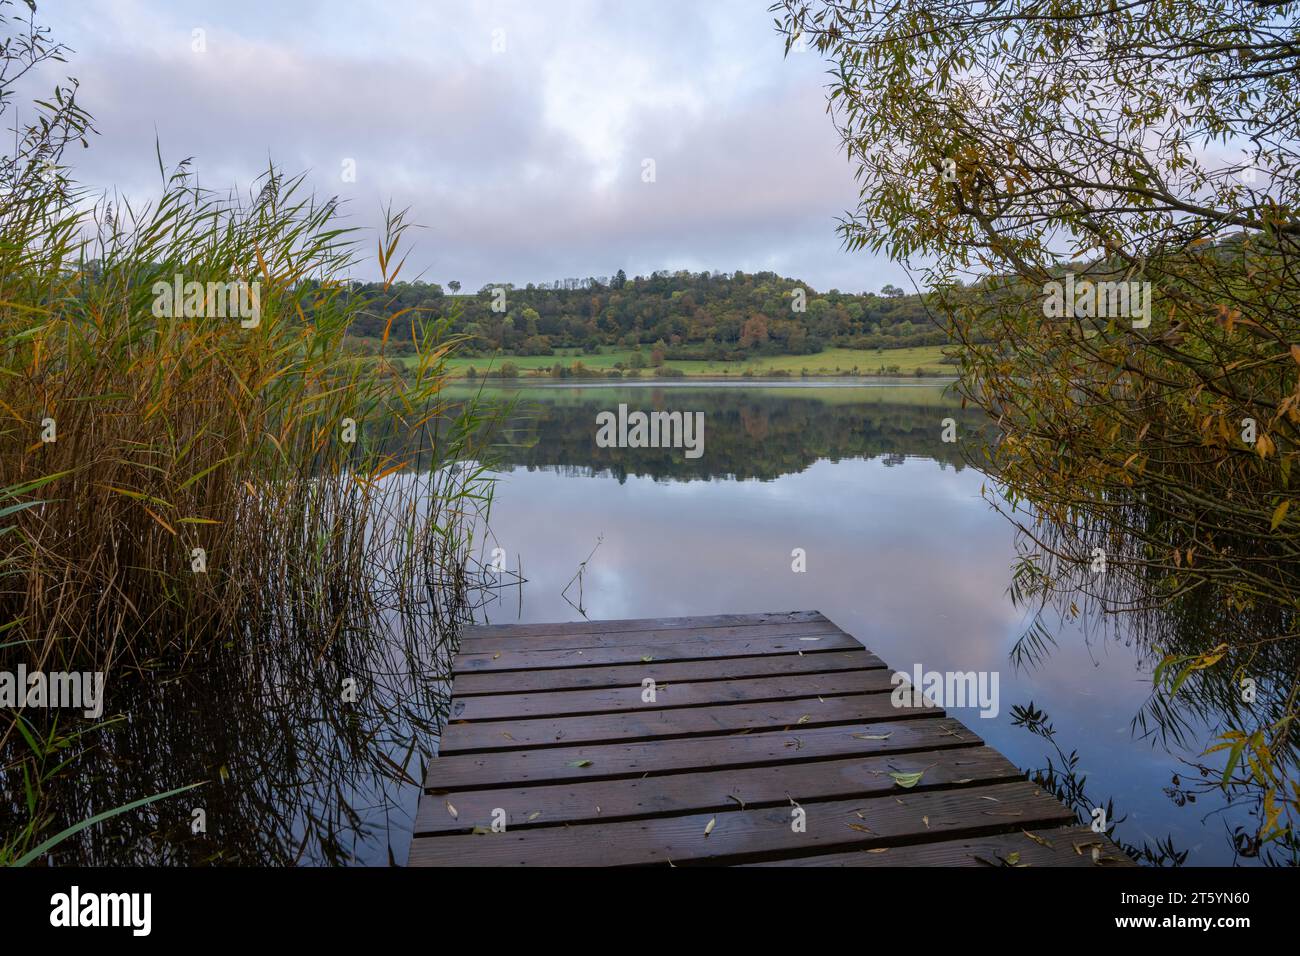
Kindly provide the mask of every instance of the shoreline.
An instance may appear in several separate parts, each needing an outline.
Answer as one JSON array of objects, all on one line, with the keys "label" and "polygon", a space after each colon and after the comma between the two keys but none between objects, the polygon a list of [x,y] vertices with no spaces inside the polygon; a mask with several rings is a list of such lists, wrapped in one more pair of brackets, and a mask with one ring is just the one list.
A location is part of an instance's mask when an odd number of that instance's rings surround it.
[{"label": "shoreline", "polygon": [[956,382],[957,377],[885,377],[877,376],[863,377],[771,378],[719,378],[687,376],[683,378],[655,379],[568,379],[558,380],[521,377],[516,379],[482,378],[475,380],[460,378],[449,381],[446,387],[505,389],[538,388],[580,388],[584,389],[649,387],[664,388],[717,387],[746,388],[911,388],[946,387]]}]

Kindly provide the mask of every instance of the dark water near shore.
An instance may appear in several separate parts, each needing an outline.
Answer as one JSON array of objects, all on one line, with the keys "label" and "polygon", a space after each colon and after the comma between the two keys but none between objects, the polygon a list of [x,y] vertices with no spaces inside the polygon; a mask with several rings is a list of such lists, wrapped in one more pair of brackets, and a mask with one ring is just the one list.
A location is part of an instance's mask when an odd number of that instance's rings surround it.
[{"label": "dark water near shore", "polygon": [[[1043,621],[1058,645],[1035,669],[1015,668],[1008,654],[1031,620],[1009,597],[1015,529],[980,494],[997,480],[976,465],[988,422],[946,395],[942,385],[717,387],[675,382],[670,385],[525,387],[499,448],[500,470],[480,560],[488,566],[497,547],[507,568],[476,612],[476,619],[504,623],[817,609],[899,670],[997,672],[997,716],[957,706],[950,710],[1022,769],[1042,768],[1051,749],[1045,740],[1011,723],[1012,707],[1030,702],[1050,716],[1063,751],[1075,751],[1093,804],[1114,801],[1118,838],[1135,845],[1171,842],[1190,865],[1255,863],[1234,849],[1235,831],[1257,827],[1247,806],[1229,807],[1193,765],[1217,729],[1190,717],[1184,745],[1134,730],[1151,692],[1150,656],[1135,642],[1102,638],[1079,622]],[[106,823],[57,852],[54,862],[222,864],[403,864],[424,763],[447,703],[448,633],[430,627],[398,644],[379,639],[350,650],[307,648],[294,659],[251,660],[154,687],[141,699],[110,698],[110,711],[131,715],[116,726],[67,812],[71,820],[198,780],[208,781],[200,791]],[[624,403],[632,409],[704,412],[703,455],[688,460],[678,448],[597,448],[595,415]],[[363,706],[338,708],[338,674],[356,674],[367,691]],[[193,808],[205,809],[207,832],[192,832]],[[807,570],[792,570],[794,550],[802,548]],[[942,440],[948,418],[960,440]]]}]

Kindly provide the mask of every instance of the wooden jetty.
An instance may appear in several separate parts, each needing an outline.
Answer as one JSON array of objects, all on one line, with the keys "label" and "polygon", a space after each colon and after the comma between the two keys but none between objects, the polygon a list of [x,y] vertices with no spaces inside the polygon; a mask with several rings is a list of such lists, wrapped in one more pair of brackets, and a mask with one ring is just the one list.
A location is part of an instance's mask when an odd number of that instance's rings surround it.
[{"label": "wooden jetty", "polygon": [[413,866],[708,864],[812,866],[965,865],[1132,865],[1120,848],[1076,822],[1075,815],[965,726],[934,706],[895,708],[888,666],[817,611],[467,628],[455,660],[452,708],[418,808],[408,862]]}]

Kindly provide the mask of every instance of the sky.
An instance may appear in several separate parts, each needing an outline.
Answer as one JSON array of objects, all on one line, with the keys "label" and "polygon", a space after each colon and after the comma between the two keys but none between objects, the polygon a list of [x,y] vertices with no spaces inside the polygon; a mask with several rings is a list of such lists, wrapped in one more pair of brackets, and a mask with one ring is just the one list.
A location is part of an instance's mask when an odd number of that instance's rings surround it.
[{"label": "sky", "polygon": [[[813,50],[785,55],[765,0],[532,0],[528,2],[332,2],[105,0],[42,0],[37,17],[75,52],[42,82],[75,75],[99,133],[89,148],[66,155],[77,181],[140,201],[158,195],[156,137],[167,165],[190,157],[203,187],[244,189],[272,161],[288,172],[304,172],[317,195],[341,197],[350,225],[374,230],[390,202],[420,225],[403,278],[479,287],[659,270],[776,271],[822,290],[877,291],[886,283],[911,286],[902,267],[868,253],[843,251],[836,220],[857,205],[853,174],[825,108],[826,64]],[[363,264],[353,277],[373,278],[378,269]]]}]

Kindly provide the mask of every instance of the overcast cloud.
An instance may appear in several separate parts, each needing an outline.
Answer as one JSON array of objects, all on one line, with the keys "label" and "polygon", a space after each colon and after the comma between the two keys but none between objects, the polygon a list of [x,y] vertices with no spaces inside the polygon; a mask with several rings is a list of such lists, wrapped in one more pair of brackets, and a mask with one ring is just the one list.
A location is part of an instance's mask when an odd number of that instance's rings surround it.
[{"label": "overcast cloud", "polygon": [[[404,276],[480,285],[664,269],[771,270],[807,281],[816,289],[873,290],[904,279],[901,269],[879,258],[841,251],[835,219],[856,204],[854,179],[825,109],[826,65],[812,52],[785,57],[764,0],[721,3],[578,0],[515,2],[162,2],[158,0],[44,0],[39,17],[76,51],[62,71],[77,77],[101,135],[71,158],[80,181],[142,199],[157,191],[155,135],[169,164],[191,156],[203,186],[247,185],[272,159],[288,171],[307,171],[315,192],[343,197],[355,225],[373,227],[390,199],[423,225]],[[656,182],[642,182],[642,161],[655,161]],[[191,50],[195,29],[205,30],[206,53]],[[355,160],[356,182],[342,181],[345,160]]]}]

